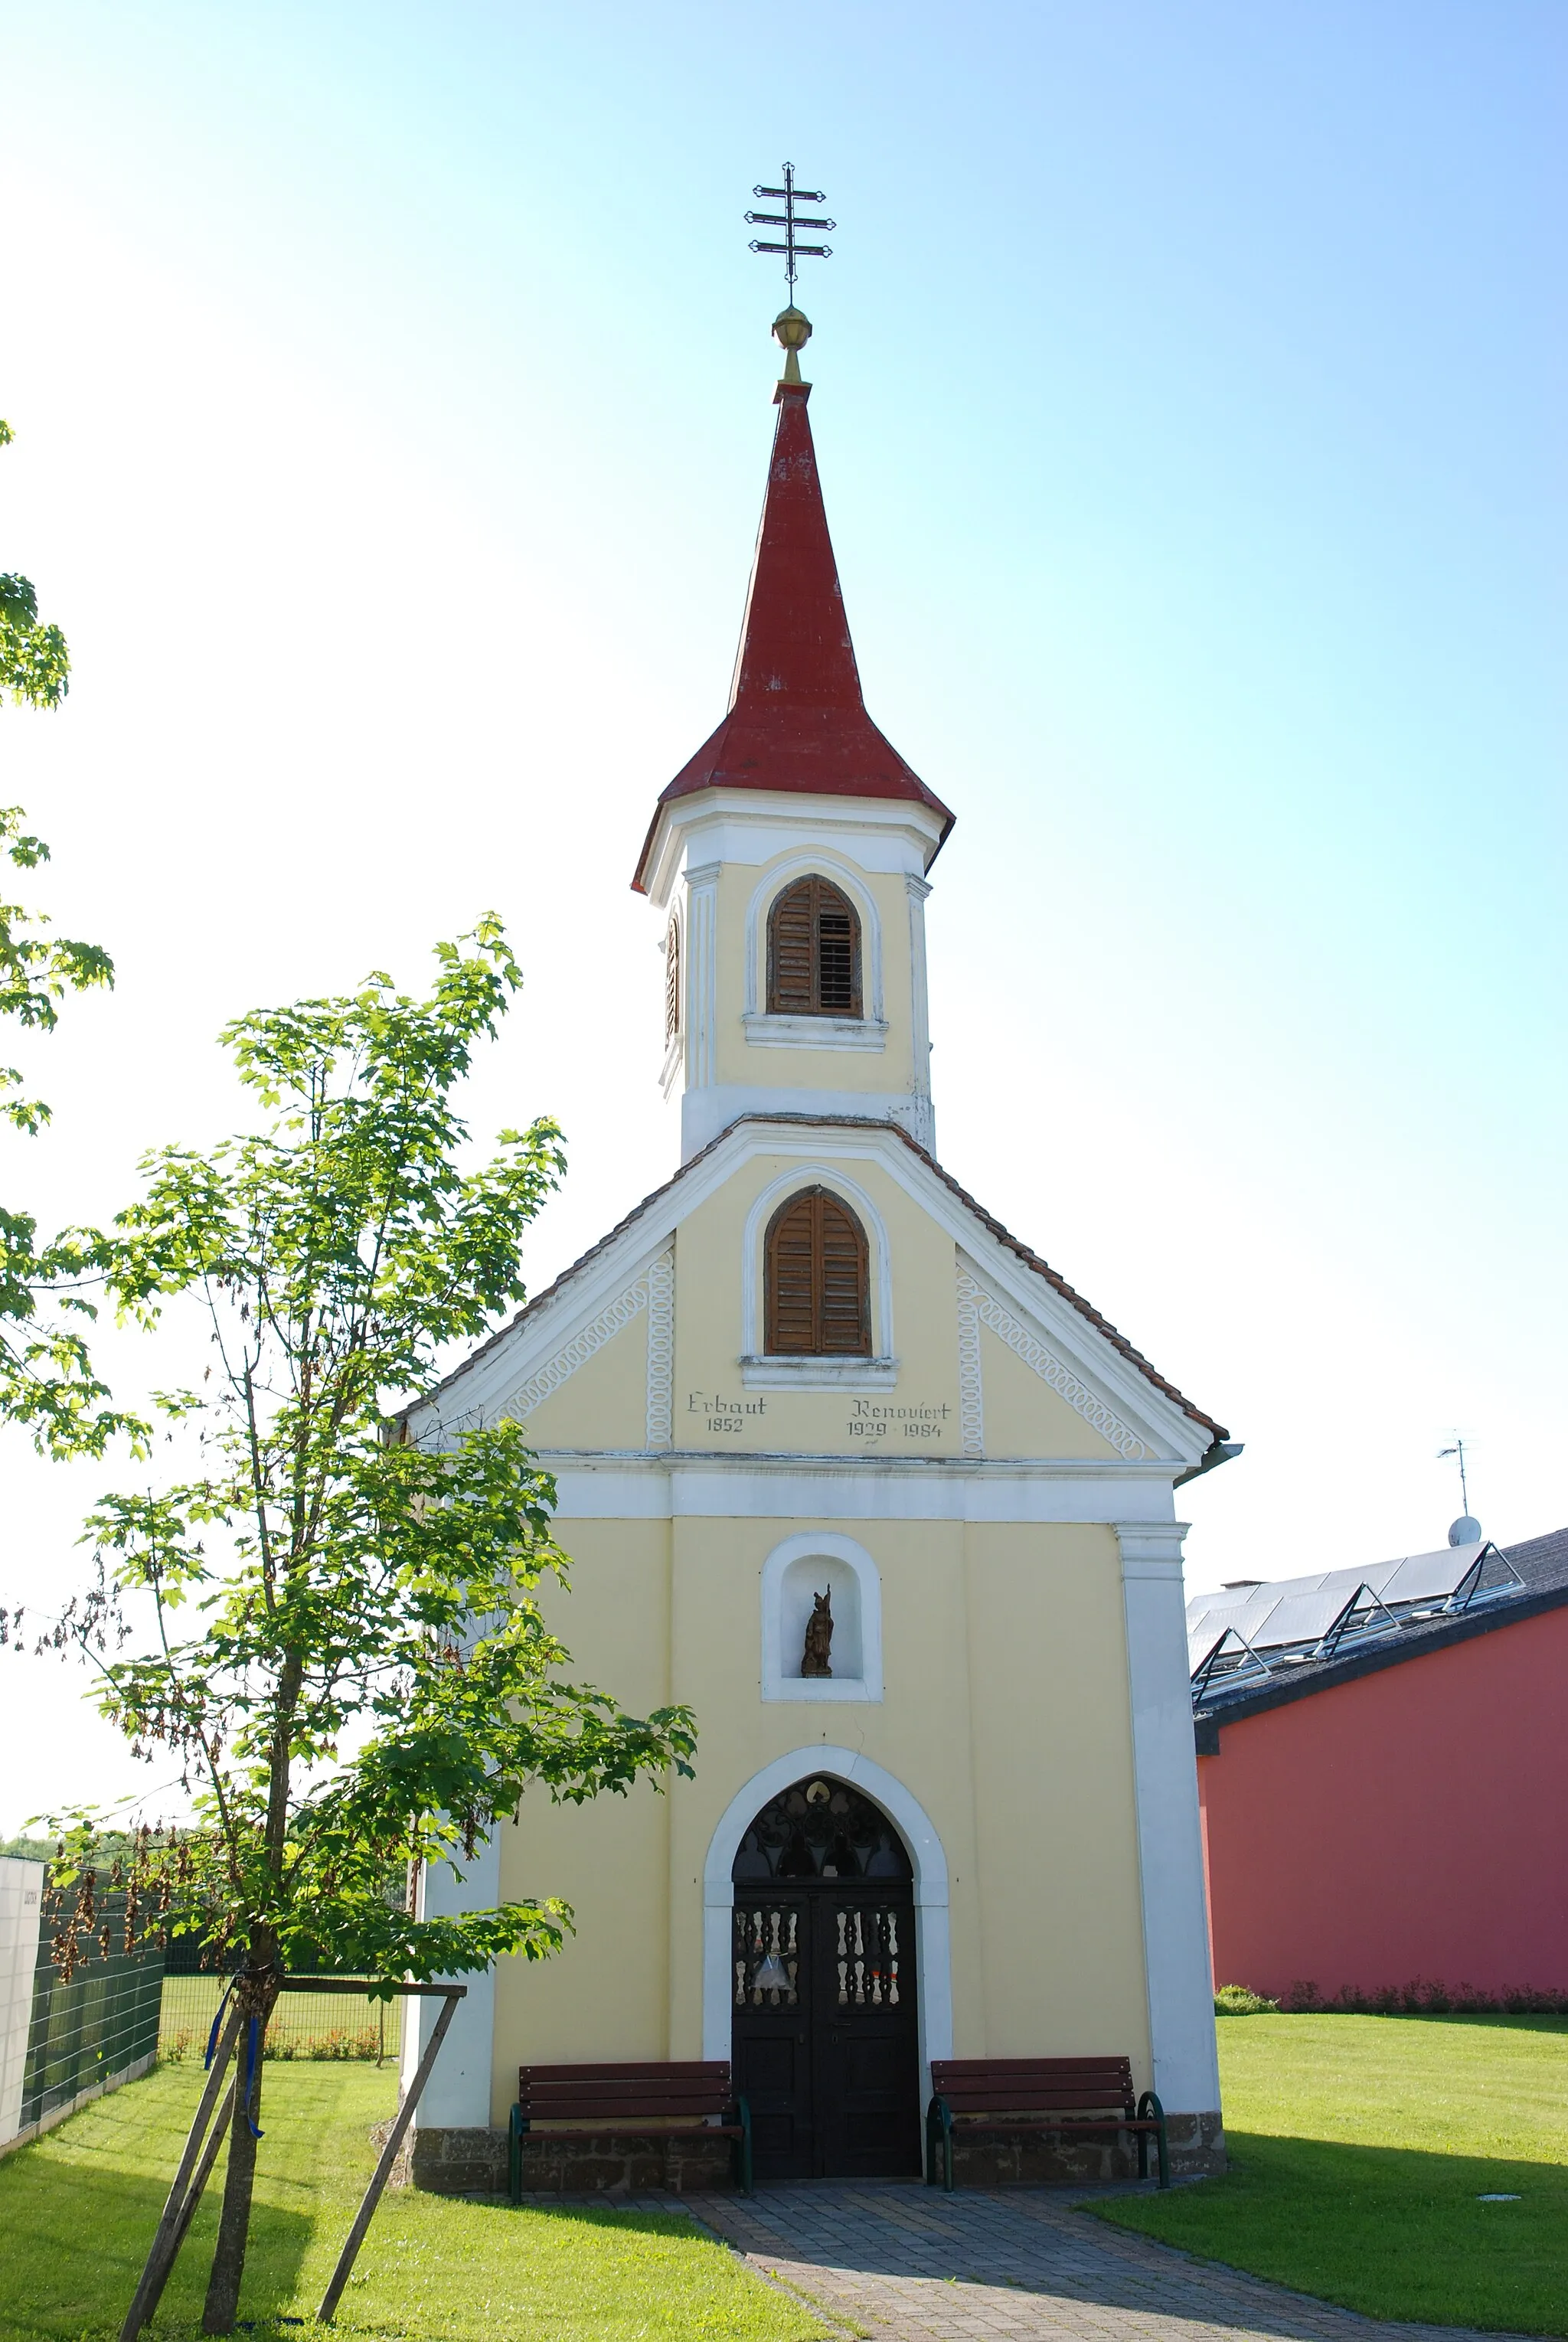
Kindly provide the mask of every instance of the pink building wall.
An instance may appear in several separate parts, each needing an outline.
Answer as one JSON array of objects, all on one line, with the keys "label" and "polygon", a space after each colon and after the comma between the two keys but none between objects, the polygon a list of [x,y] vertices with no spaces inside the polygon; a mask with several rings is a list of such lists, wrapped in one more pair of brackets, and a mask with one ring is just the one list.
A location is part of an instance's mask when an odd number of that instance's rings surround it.
[{"label": "pink building wall", "polygon": [[1369,1991],[1419,1977],[1497,1991],[1514,1985],[1568,1988],[1568,1609],[1565,1606],[1221,1726],[1220,1754],[1198,1759],[1215,1979],[1277,1997],[1308,1978],[1328,1997],[1344,1985]]}]

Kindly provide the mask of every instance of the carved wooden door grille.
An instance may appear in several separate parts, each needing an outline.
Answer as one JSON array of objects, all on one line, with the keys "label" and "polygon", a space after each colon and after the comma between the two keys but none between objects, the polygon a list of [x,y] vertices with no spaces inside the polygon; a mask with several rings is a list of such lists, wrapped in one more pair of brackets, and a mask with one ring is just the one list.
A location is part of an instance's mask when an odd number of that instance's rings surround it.
[{"label": "carved wooden door grille", "polygon": [[753,1907],[737,1904],[735,1914],[734,2001],[738,2007],[793,2007],[798,2005],[800,1914],[798,1907],[766,1905]]},{"label": "carved wooden door grille", "polygon": [[854,1907],[839,1905],[834,1911],[837,1931],[835,1952],[838,2007],[897,2007],[900,2003],[899,1910],[891,1907]]}]

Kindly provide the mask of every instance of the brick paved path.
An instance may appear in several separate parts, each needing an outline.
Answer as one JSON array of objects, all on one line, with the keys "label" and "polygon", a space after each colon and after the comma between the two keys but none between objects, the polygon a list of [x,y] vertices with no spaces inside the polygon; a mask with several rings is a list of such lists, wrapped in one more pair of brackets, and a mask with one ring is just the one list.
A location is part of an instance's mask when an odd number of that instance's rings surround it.
[{"label": "brick paved path", "polygon": [[753,2199],[712,2196],[682,2198],[682,2207],[743,2254],[751,2265],[883,2342],[1461,2342],[1461,2330],[1374,2321],[1186,2257],[1072,2209],[1084,2196],[1059,2189],[964,2190],[950,2197],[916,2183],[821,2183],[759,2191]]}]

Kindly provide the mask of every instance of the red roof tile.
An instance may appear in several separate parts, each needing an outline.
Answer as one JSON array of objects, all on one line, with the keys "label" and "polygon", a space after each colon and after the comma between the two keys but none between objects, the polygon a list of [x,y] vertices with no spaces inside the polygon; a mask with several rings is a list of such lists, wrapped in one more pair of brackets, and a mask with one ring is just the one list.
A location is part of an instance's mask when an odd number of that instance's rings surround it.
[{"label": "red roof tile", "polygon": [[[728,712],[714,733],[661,795],[659,807],[708,787],[914,801],[939,816],[944,839],[954,817],[895,751],[866,713],[829,534],[806,404],[810,385],[780,383],[774,445]],[[655,811],[633,885],[644,892],[660,814]]]}]

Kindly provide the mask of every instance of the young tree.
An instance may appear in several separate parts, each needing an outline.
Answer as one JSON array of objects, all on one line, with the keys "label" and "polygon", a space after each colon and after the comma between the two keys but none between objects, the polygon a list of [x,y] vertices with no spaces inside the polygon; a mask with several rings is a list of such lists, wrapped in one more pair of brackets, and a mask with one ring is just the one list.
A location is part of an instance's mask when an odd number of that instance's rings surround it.
[{"label": "young tree", "polygon": [[[383,1894],[389,1858],[464,1864],[483,1835],[531,1789],[574,1801],[691,1768],[694,1721],[681,1706],[637,1718],[564,1675],[569,1654],[545,1626],[535,1591],[543,1573],[568,1570],[550,1532],[554,1488],[511,1422],[464,1422],[432,1450],[410,1443],[386,1400],[427,1385],[443,1346],[481,1334],[521,1293],[519,1240],[564,1161],[552,1122],[504,1134],[491,1161],[464,1169],[466,1132],[451,1096],[520,978],[500,925],[491,916],[458,945],[442,944],[434,991],[414,1000],[375,975],[358,994],[242,1016],[225,1033],[241,1080],[271,1116],[264,1129],[204,1152],[168,1147],[147,1159],[143,1196],[82,1251],[118,1309],[149,1323],[178,1297],[200,1310],[211,1359],[200,1387],[162,1396],[177,1440],[194,1436],[198,1465],[177,1483],[105,1496],[89,1522],[100,1577],[67,1625],[102,1670],[102,1706],[143,1752],[174,1751],[191,1789],[198,1827],[145,1843],[131,1880],[144,1913],[189,1927],[238,1967],[241,2011],[265,2026],[285,1973],[329,1947],[342,1964],[385,1979],[472,1973],[504,1952],[542,1958],[559,1947],[571,1914],[547,1895],[454,1918],[418,1918]],[[254,2088],[235,2094],[220,2227],[204,2317],[208,2333],[233,2328],[244,2262],[255,2154]],[[121,1656],[97,1651],[115,1615],[122,1635],[140,1599],[155,1622],[146,1647]]]},{"label": "young tree", "polygon": [[[69,657],[65,636],[58,626],[38,621],[35,590],[26,577],[13,574],[0,574],[0,704],[7,697],[37,707],[56,707],[69,690]],[[11,444],[15,435],[9,424],[0,419],[0,448]]]},{"label": "young tree", "polygon": [[[0,1416],[25,1424],[41,1450],[60,1455],[102,1451],[115,1431],[137,1431],[133,1419],[107,1406],[109,1393],[93,1372],[81,1327],[92,1304],[76,1294],[45,1315],[39,1310],[38,1287],[69,1272],[74,1263],[68,1248],[38,1246],[34,1216],[0,1206]],[[0,1015],[27,1029],[53,1032],[65,992],[113,986],[113,963],[100,946],[48,935],[49,919],[20,904],[0,900]],[[0,702],[55,710],[68,691],[70,663],[65,639],[59,627],[38,621],[35,590],[27,577],[0,573]],[[0,807],[0,854],[15,868],[30,872],[50,857],[45,841],[25,831],[22,807]],[[0,1066],[0,1116],[30,1136],[50,1118],[46,1103],[17,1095],[23,1077],[16,1068]],[[14,437],[9,425],[0,420],[0,448]]]}]

